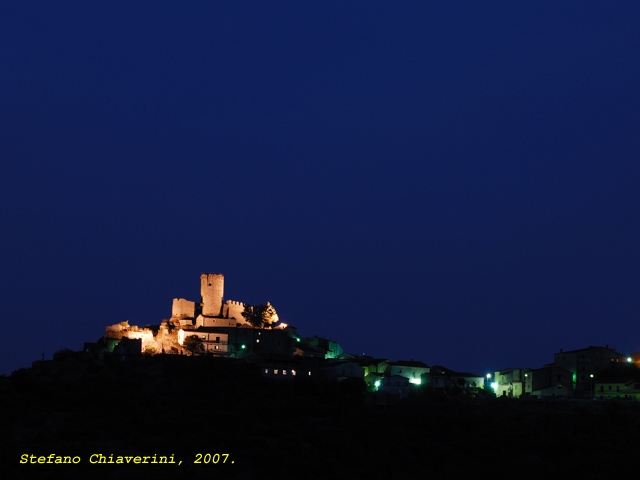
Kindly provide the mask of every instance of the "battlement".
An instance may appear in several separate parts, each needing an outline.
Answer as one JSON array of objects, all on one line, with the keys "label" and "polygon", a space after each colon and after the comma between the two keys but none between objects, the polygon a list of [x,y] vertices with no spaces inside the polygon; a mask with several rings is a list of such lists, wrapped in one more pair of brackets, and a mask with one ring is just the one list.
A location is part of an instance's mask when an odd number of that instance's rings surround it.
[{"label": "battlement", "polygon": [[228,318],[234,318],[240,323],[245,323],[246,321],[242,314],[245,307],[245,303],[231,300],[227,300],[225,306],[224,316]]},{"label": "battlement", "polygon": [[225,276],[221,273],[203,273],[201,276],[201,280],[205,279],[209,282],[215,282],[219,280],[223,281]]},{"label": "battlement", "polygon": [[226,303],[228,305],[235,305],[244,307],[246,303],[242,302],[230,300],[227,300]]}]

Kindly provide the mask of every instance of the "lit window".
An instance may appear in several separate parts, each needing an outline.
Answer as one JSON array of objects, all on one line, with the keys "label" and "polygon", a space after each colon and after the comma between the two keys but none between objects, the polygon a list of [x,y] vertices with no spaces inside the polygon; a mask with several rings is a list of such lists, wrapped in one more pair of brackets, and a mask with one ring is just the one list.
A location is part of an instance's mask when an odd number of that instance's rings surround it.
[{"label": "lit window", "polygon": [[294,370],[291,371],[292,375],[296,376],[294,375],[296,375],[296,371]]},{"label": "lit window", "polygon": [[268,374],[269,373],[269,369],[267,368],[265,368],[265,374]]},{"label": "lit window", "polygon": [[282,374],[284,375],[287,375],[287,371],[285,370],[284,369]]},{"label": "lit window", "polygon": [[258,339],[257,338],[256,343],[259,343],[260,341],[260,339]]},{"label": "lit window", "polygon": [[311,374],[310,370],[308,373],[309,377]]},{"label": "lit window", "polygon": [[274,369],[274,374],[277,375],[278,374],[278,370],[276,369]]}]

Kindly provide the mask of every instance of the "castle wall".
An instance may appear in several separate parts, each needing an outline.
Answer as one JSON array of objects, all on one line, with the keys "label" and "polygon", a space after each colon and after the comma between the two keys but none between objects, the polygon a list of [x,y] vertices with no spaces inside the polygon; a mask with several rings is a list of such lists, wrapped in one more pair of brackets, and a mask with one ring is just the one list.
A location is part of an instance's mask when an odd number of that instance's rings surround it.
[{"label": "castle wall", "polygon": [[[152,329],[146,328],[140,328],[134,325],[130,326],[126,320],[118,324],[107,326],[105,332],[105,337],[108,343],[112,342],[116,345],[121,338],[136,339],[140,339],[142,343],[142,353],[148,349],[152,349],[156,352],[160,353],[164,350],[169,350],[175,340],[175,335],[168,334],[165,329],[161,328],[156,337]],[[108,349],[113,352],[113,345]]]},{"label": "castle wall", "polygon": [[224,295],[224,278],[223,274],[208,273],[210,274],[201,274],[202,315],[207,316],[220,316],[222,313],[222,303]]},{"label": "castle wall", "polygon": [[131,339],[141,339],[142,343],[142,351],[144,352],[147,347],[157,349],[158,346],[151,330],[145,329],[141,329],[143,330],[125,332],[122,336]]},{"label": "castle wall", "polygon": [[199,315],[196,320],[194,328],[203,327],[235,327],[237,323],[234,319],[215,317],[207,317]]},{"label": "castle wall", "polygon": [[178,322],[179,326],[183,328],[192,328],[194,325],[194,319],[192,318],[185,318],[183,319],[179,319]]},{"label": "castle wall", "polygon": [[172,318],[195,318],[195,302],[190,301],[182,298],[174,298],[172,306]]},{"label": "castle wall", "polygon": [[247,323],[245,319],[242,314],[246,305],[242,302],[239,302],[230,300],[226,300],[224,311],[225,315],[224,316],[228,318],[235,318],[236,321],[241,324],[245,324]]}]

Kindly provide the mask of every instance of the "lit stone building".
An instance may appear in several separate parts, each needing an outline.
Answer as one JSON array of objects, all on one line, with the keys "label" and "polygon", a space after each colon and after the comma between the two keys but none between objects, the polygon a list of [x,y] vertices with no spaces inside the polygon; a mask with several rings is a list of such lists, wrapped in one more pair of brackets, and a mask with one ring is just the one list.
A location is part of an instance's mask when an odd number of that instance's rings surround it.
[{"label": "lit stone building", "polygon": [[509,368],[494,372],[494,391],[497,396],[504,396],[516,398],[526,395],[532,395],[532,373],[531,369]]},{"label": "lit stone building", "polygon": [[255,353],[278,354],[293,355],[294,345],[298,340],[294,329],[284,324],[277,325],[278,316],[274,308],[267,302],[264,309],[260,310],[262,327],[255,327],[242,313],[253,307],[241,302],[224,299],[224,275],[216,273],[207,273],[200,276],[201,294],[201,302],[196,302],[181,298],[173,299],[170,319],[162,321],[159,326],[142,328],[123,322],[107,327],[105,334],[112,351],[120,338],[140,339],[143,353],[183,353],[184,340],[190,336],[196,336],[201,340],[206,353],[221,356],[243,357]]}]

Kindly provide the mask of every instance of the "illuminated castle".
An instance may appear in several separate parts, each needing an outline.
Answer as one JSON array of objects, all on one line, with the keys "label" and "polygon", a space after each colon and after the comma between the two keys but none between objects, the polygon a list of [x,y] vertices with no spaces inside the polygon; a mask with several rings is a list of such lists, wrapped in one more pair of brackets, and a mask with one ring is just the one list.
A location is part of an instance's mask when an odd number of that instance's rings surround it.
[{"label": "illuminated castle", "polygon": [[289,344],[280,340],[283,333],[288,339],[293,333],[285,330],[288,326],[284,324],[274,327],[278,320],[278,315],[268,301],[261,311],[262,327],[254,327],[243,314],[255,307],[236,301],[224,299],[224,275],[216,273],[206,273],[201,275],[201,299],[199,303],[181,298],[173,298],[171,318],[165,320],[157,327],[140,328],[124,322],[107,327],[105,337],[110,351],[124,338],[140,341],[142,352],[153,353],[180,353],[185,340],[188,336],[195,335],[202,340],[205,350],[215,354],[236,356],[250,353],[255,350],[266,351],[273,350],[269,346],[276,340],[278,345]]},{"label": "illuminated castle", "polygon": [[[243,314],[246,303],[230,300],[224,302],[224,274],[212,273],[201,274],[201,304],[181,298],[173,299],[171,318],[179,322],[181,326],[207,327],[249,325]],[[277,315],[268,323],[277,323]]]}]

